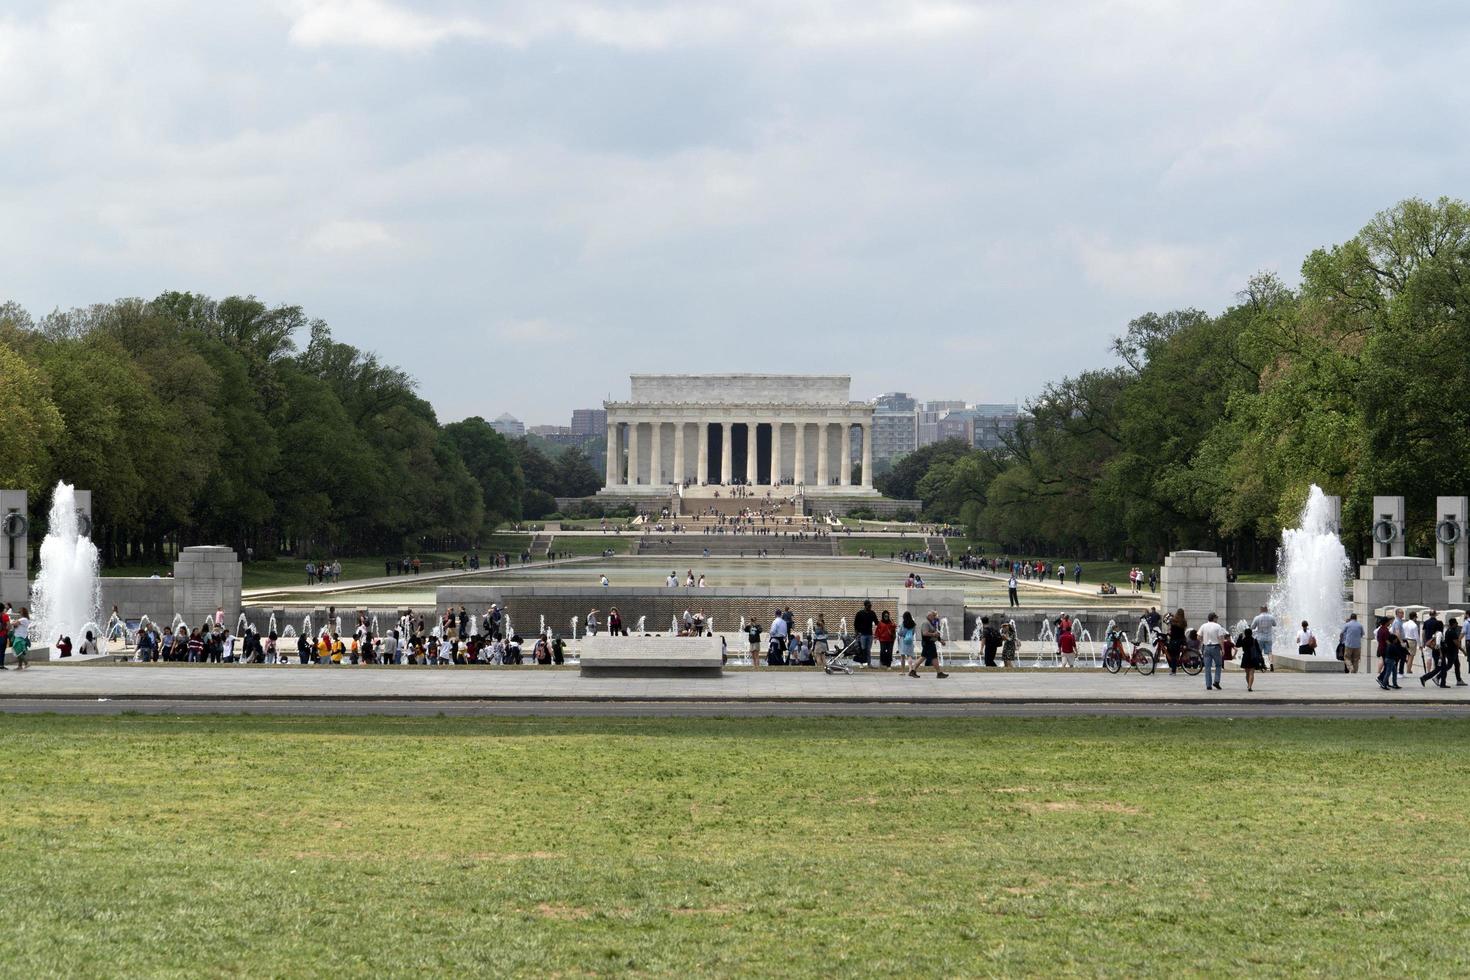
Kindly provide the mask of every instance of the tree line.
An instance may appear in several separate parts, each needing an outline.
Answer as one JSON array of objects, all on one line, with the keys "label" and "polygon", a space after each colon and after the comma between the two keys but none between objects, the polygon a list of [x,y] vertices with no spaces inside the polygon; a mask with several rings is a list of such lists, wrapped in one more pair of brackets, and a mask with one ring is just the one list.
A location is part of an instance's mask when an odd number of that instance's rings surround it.
[{"label": "tree line", "polygon": [[1195,309],[1140,315],[1112,343],[1118,364],[1054,381],[1026,404],[1029,415],[999,452],[979,452],[959,442],[935,444],[904,458],[876,482],[886,494],[921,499],[929,518],[962,522],[974,537],[1020,552],[1158,562],[1169,550],[1193,547],[1219,551],[1239,569],[1273,569],[1281,528],[1293,526],[1312,482],[1343,498],[1343,539],[1358,561],[1371,554],[1372,496],[1405,495],[1411,553],[1433,553],[1434,496],[1470,493],[1470,207],[1445,197],[1432,203],[1413,198],[1377,215],[1352,240],[1308,254],[1294,289],[1269,272],[1250,278],[1231,307],[1213,316]]},{"label": "tree line", "polygon": [[478,416],[442,426],[406,372],[333,337],[327,324],[290,305],[269,306],[251,296],[214,300],[194,293],[168,292],[150,301],[132,298],[34,318],[15,303],[0,304],[0,485],[29,490],[34,542],[43,530],[51,485],[61,479],[93,492],[94,537],[107,563],[164,563],[179,547],[202,543],[231,545],[243,554],[337,555],[417,552],[426,540],[465,548],[503,522],[544,516],[555,509],[554,497],[592,493],[602,478],[579,451],[571,448],[552,459],[523,440],[507,440]]}]

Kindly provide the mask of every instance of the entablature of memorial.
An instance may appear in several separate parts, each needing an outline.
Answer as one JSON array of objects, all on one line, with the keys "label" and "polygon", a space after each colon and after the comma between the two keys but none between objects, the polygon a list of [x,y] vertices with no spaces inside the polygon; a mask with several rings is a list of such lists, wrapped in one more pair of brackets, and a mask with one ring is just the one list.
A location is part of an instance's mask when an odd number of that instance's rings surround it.
[{"label": "entablature of memorial", "polygon": [[726,403],[709,404],[689,403],[637,403],[604,401],[604,408],[610,413],[609,422],[613,422],[612,413],[616,413],[620,422],[632,419],[647,421],[655,418],[666,421],[682,419],[692,423],[706,420],[716,422],[727,418],[743,422],[747,417],[767,421],[772,417],[780,417],[780,421],[813,421],[825,418],[837,421],[849,418],[871,421],[875,407],[863,402],[852,402],[845,405],[813,405],[809,403],[754,403],[746,405]]}]

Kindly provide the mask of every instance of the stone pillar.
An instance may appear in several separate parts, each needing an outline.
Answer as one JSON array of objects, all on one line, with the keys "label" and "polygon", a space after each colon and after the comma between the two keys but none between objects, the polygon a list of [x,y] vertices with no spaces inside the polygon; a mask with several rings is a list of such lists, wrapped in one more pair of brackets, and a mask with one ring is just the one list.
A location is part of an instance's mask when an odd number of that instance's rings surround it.
[{"label": "stone pillar", "polygon": [[1436,498],[1435,521],[1436,561],[1445,577],[1456,576],[1463,578],[1467,547],[1466,540],[1466,526],[1467,510],[1470,506],[1470,497],[1440,496]]},{"label": "stone pillar", "polygon": [[674,473],[672,482],[681,485],[687,482],[685,447],[686,435],[686,423],[682,420],[678,420],[673,424],[674,438]]},{"label": "stone pillar", "polygon": [[619,426],[617,422],[610,419],[607,424],[605,475],[605,486],[611,488],[620,483],[619,442]]},{"label": "stone pillar", "polygon": [[639,457],[639,428],[641,423],[636,420],[629,420],[628,425],[628,473],[627,482],[629,486],[638,485],[640,476]]},{"label": "stone pillar", "polygon": [[1373,498],[1371,535],[1373,542],[1373,558],[1404,557],[1404,496],[1376,496]]},{"label": "stone pillar", "polygon": [[0,602],[10,602],[18,608],[29,604],[28,586],[28,496],[25,490],[0,490]]},{"label": "stone pillar", "polygon": [[77,489],[74,493],[76,514],[77,512],[79,534],[90,538],[93,533],[92,500],[92,491]]},{"label": "stone pillar", "polygon": [[818,423],[818,452],[816,482],[820,486],[827,487],[829,479],[829,424],[825,419]]},{"label": "stone pillar", "polygon": [[873,465],[872,444],[873,426],[871,422],[865,422],[862,426],[862,458],[861,487],[868,488],[873,488],[873,474],[872,469]]},{"label": "stone pillar", "polygon": [[721,454],[721,482],[728,485],[733,479],[733,461],[731,431],[732,424],[728,419],[721,422],[721,435],[722,439]]},{"label": "stone pillar", "polygon": [[708,448],[709,422],[701,419],[698,424],[697,466],[698,470],[695,482],[696,486],[708,482]]},{"label": "stone pillar", "polygon": [[757,483],[758,475],[758,430],[759,422],[752,420],[747,423],[747,448],[746,471],[746,484],[752,486]]},{"label": "stone pillar", "polygon": [[851,420],[844,420],[841,427],[841,466],[839,474],[839,485],[846,487],[851,484],[851,466],[852,446],[851,442],[852,430]]},{"label": "stone pillar", "polygon": [[226,546],[184,547],[174,567],[174,610],[193,628],[214,616],[216,609],[223,608],[226,626],[233,627],[240,616],[242,571],[235,553]]},{"label": "stone pillar", "polygon": [[650,485],[659,485],[664,484],[662,460],[662,432],[663,424],[661,420],[655,418],[651,424],[650,455]]},{"label": "stone pillar", "polygon": [[1168,555],[1161,573],[1161,589],[1163,596],[1163,612],[1167,615],[1180,608],[1184,609],[1190,626],[1195,628],[1206,619],[1209,612],[1216,612],[1223,620],[1227,610],[1227,585],[1225,568],[1221,559],[1216,553],[1207,551],[1178,551]]},{"label": "stone pillar", "polygon": [[775,487],[781,483],[781,468],[782,452],[781,437],[782,421],[777,417],[771,421],[771,451],[770,484]]},{"label": "stone pillar", "polygon": [[793,482],[799,485],[803,485],[807,482],[806,477],[806,433],[807,425],[805,421],[799,420],[794,423],[795,438],[794,455]]},{"label": "stone pillar", "polygon": [[[1365,667],[1368,673],[1377,673],[1371,664],[1378,653],[1372,640],[1379,614],[1390,615],[1395,608],[1422,605],[1443,611],[1448,606],[1458,606],[1458,599],[1451,595],[1437,565],[1428,558],[1399,557],[1371,558],[1359,571],[1359,577],[1354,581],[1352,608],[1368,631]],[[1375,514],[1383,513],[1375,506]]]}]

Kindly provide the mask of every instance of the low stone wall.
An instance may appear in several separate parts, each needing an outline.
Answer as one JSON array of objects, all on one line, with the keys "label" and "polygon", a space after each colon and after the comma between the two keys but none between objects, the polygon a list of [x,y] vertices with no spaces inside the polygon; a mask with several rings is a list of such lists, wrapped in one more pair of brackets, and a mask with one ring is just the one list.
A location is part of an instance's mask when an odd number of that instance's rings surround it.
[{"label": "low stone wall", "polygon": [[171,578],[145,578],[101,578],[101,608],[104,621],[116,605],[124,619],[135,620],[146,614],[153,622],[167,625],[175,613],[175,581]]},{"label": "low stone wall", "polygon": [[1227,585],[1225,609],[1223,623],[1229,628],[1233,628],[1235,624],[1242,620],[1249,622],[1260,612],[1260,608],[1269,604],[1270,597],[1275,586],[1271,583],[1233,583]]},{"label": "low stone wall", "polygon": [[198,624],[214,616],[217,609],[222,609],[231,624],[237,619],[241,609],[242,570],[234,552],[229,547],[202,546],[184,548],[175,564],[173,578],[101,578],[102,615],[104,622],[115,604],[124,619],[137,619],[146,614],[155,622],[167,625],[176,614],[189,624]]}]

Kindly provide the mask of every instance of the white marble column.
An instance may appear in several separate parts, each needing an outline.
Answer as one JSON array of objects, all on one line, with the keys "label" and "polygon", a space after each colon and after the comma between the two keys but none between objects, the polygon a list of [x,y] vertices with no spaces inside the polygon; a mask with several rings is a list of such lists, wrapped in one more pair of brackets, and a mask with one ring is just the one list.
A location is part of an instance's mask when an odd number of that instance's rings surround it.
[{"label": "white marble column", "polygon": [[728,485],[732,481],[733,475],[733,460],[731,431],[732,423],[727,419],[720,422],[722,439],[721,454],[721,482]]},{"label": "white marble column", "polygon": [[655,417],[651,424],[649,485],[661,485],[665,482],[663,476],[662,453],[662,436],[663,422]]},{"label": "white marble column", "polygon": [[799,420],[794,424],[795,434],[793,481],[798,484],[803,484],[807,483],[806,472],[806,433],[807,423],[803,420]]},{"label": "white marble column", "polygon": [[639,428],[641,423],[636,420],[629,420],[628,425],[628,476],[627,481],[630,486],[638,485],[640,476],[639,459]]},{"label": "white marble column", "polygon": [[873,425],[870,420],[862,424],[862,457],[861,486],[867,488],[873,488]]},{"label": "white marble column", "polygon": [[619,446],[619,427],[616,421],[608,420],[606,427],[605,486],[610,488],[617,485],[620,481]]},{"label": "white marble column", "polygon": [[839,485],[848,487],[851,483],[851,450],[852,424],[850,420],[844,420],[841,426],[841,455],[839,477]]},{"label": "white marble column", "polygon": [[674,465],[673,483],[682,485],[687,482],[685,450],[685,443],[687,434],[685,421],[681,419],[673,423],[674,439]]},{"label": "white marble column", "polygon": [[816,482],[820,486],[826,487],[829,482],[829,423],[824,419],[818,423],[818,452]]},{"label": "white marble column", "polygon": [[781,437],[782,421],[779,417],[771,421],[771,462],[769,482],[773,486],[779,485],[781,481],[781,460],[782,452]]},{"label": "white marble column", "polygon": [[746,484],[752,486],[756,484],[758,476],[758,422],[752,420],[747,423]]},{"label": "white marble column", "polygon": [[708,447],[709,423],[706,419],[698,422],[697,466],[698,470],[694,482],[696,486],[708,482]]}]

